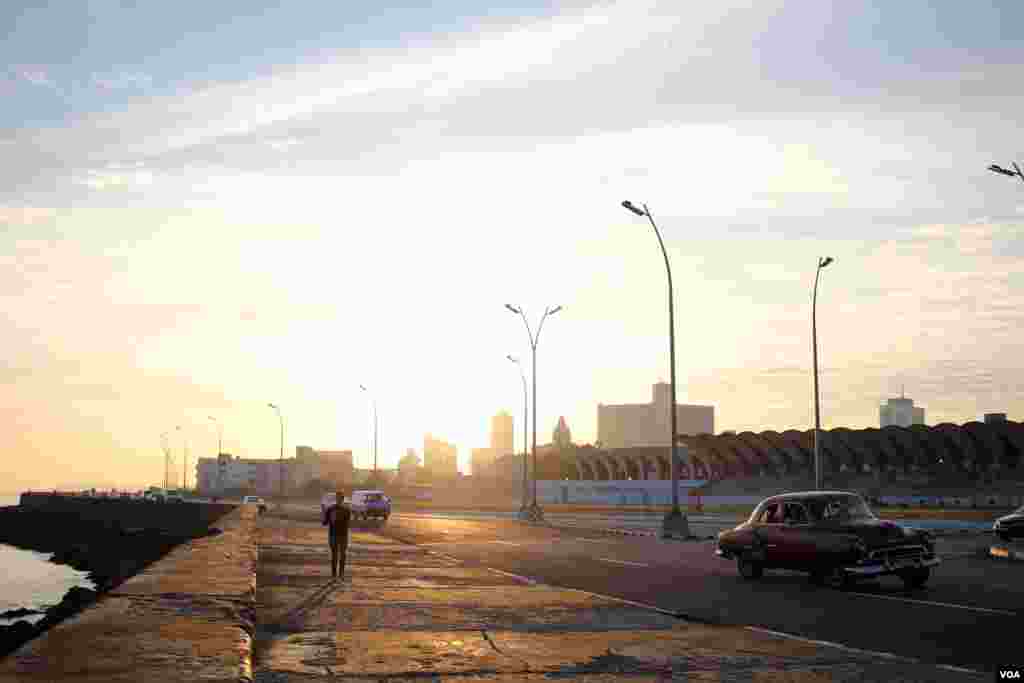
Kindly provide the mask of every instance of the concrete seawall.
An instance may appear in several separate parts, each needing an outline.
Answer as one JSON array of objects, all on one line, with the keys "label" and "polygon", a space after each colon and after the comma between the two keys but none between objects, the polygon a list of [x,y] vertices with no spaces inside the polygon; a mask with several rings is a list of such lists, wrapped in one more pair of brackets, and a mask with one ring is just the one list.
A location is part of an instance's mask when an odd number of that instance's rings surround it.
[{"label": "concrete seawall", "polygon": [[229,504],[213,503],[194,504],[188,503],[152,503],[140,500],[131,500],[75,497],[45,493],[22,493],[19,507],[26,510],[50,513],[73,513],[80,520],[105,522],[111,524],[117,524],[124,528],[161,530],[170,533],[189,535],[200,533],[237,506]]},{"label": "concrete seawall", "polygon": [[[147,504],[134,501],[94,501],[70,499],[50,502],[47,506],[101,516],[127,526],[168,529],[193,534],[204,519],[214,520],[221,532],[189,540],[100,598],[95,604],[50,629],[0,661],[0,683],[40,681],[115,682],[159,680],[250,681],[257,551],[254,506],[243,506],[224,514],[233,507],[192,504]],[[119,519],[110,505],[124,505],[128,515]]]}]

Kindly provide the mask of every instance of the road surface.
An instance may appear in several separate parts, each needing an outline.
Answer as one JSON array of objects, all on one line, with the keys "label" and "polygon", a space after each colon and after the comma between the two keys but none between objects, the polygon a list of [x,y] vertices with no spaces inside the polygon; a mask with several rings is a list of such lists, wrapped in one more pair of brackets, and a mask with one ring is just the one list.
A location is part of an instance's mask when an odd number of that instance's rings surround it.
[{"label": "road surface", "polygon": [[470,519],[424,513],[395,515],[381,530],[384,534],[408,542],[426,545],[436,552],[540,582],[632,600],[700,620],[752,626],[866,650],[895,654],[930,662],[986,671],[1019,651],[1019,627],[1024,611],[1024,567],[984,558],[981,550],[985,537],[939,539],[939,550],[944,560],[925,589],[907,593],[899,579],[889,577],[845,591],[813,586],[803,574],[771,570],[758,582],[741,581],[734,564],[715,557],[713,541],[681,542],[642,537],[615,537],[584,529],[550,529],[508,520],[482,517]]}]

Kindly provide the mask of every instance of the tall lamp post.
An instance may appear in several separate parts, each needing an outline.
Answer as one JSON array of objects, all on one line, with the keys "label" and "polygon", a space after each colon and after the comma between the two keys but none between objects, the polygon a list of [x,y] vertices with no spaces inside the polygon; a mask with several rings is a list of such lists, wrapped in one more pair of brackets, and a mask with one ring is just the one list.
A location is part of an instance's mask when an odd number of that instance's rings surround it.
[{"label": "tall lamp post", "polygon": [[284,494],[284,469],[283,446],[284,431],[283,416],[280,408],[276,405],[272,403],[268,403],[268,406],[275,410],[279,418],[280,428],[280,454],[279,458],[280,462],[279,485],[279,495],[283,502]]},{"label": "tall lamp post", "polygon": [[522,382],[524,398],[524,404],[523,427],[524,433],[523,450],[523,477],[522,500],[520,512],[520,516],[524,518],[528,515],[528,508],[527,504],[528,492],[528,466],[527,462],[528,440],[527,430],[528,428],[528,396],[526,380],[520,361],[511,355],[507,355],[508,360],[515,364],[518,367]]},{"label": "tall lamp post", "polygon": [[533,433],[532,446],[533,480],[532,503],[527,515],[530,520],[538,522],[543,520],[543,513],[537,501],[537,477],[536,426],[537,413],[536,362],[536,351],[540,333],[546,318],[551,315],[560,311],[562,307],[558,306],[551,308],[546,307],[539,324],[536,336],[533,335],[527,319],[521,308],[514,307],[510,304],[505,304],[506,308],[512,312],[520,315],[527,329],[532,352],[532,378],[533,412],[532,417]]},{"label": "tall lamp post", "polygon": [[820,271],[835,260],[831,257],[820,257],[817,266],[812,299],[812,345],[815,410],[814,457],[815,489],[821,491],[822,483],[820,460],[820,411],[817,344],[816,327],[816,300]]},{"label": "tall lamp post", "polygon": [[377,453],[378,431],[377,403],[375,398],[364,385],[359,385],[361,390],[365,392],[370,396],[373,407],[374,422],[373,445],[374,465],[373,476],[375,482],[377,478]]},{"label": "tall lamp post", "polygon": [[688,519],[680,508],[678,491],[679,485],[679,474],[677,434],[676,375],[674,332],[674,309],[673,300],[674,296],[669,259],[660,233],[646,204],[641,209],[627,200],[622,202],[622,206],[634,214],[648,218],[656,234],[664,259],[668,280],[669,339],[670,363],[670,394],[671,452],[670,467],[672,483],[672,507],[663,520],[662,537],[689,537]]},{"label": "tall lamp post", "polygon": [[990,165],[987,169],[995,173],[1011,177],[1018,177],[1024,183],[1024,174],[1016,162],[1012,162],[1015,170],[1008,169],[995,164]]},{"label": "tall lamp post", "polygon": [[209,420],[213,421],[217,425],[218,433],[218,449],[217,454],[218,458],[222,451],[222,425],[214,416],[209,416]]},{"label": "tall lamp post", "polygon": [[164,489],[169,488],[170,470],[171,446],[169,437],[171,432],[165,432],[161,434],[161,442],[164,453],[165,474],[164,483]]},{"label": "tall lamp post", "polygon": [[[168,473],[168,482],[166,488],[170,489],[173,475],[169,466]],[[175,429],[180,432],[182,431],[182,426],[178,425]],[[184,434],[183,437],[184,440]]]}]

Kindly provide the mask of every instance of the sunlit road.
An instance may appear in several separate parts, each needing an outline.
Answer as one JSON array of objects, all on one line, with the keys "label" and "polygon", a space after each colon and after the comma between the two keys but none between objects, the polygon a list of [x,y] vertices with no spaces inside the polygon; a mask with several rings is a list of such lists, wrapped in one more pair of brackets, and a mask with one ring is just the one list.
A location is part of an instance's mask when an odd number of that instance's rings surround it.
[{"label": "sunlit road", "polygon": [[887,578],[844,591],[813,586],[802,573],[769,572],[758,582],[741,581],[734,564],[715,557],[712,541],[681,543],[641,537],[613,537],[586,530],[557,530],[497,519],[458,519],[411,514],[394,515],[381,531],[404,541],[428,545],[436,551],[469,562],[544,582],[628,599],[700,619],[759,627],[862,649],[884,652],[984,671],[1018,653],[1020,617],[1024,616],[1024,565],[1006,564],[981,557],[975,550],[984,539],[940,541],[939,550],[945,559],[926,588],[908,594],[898,579]]}]

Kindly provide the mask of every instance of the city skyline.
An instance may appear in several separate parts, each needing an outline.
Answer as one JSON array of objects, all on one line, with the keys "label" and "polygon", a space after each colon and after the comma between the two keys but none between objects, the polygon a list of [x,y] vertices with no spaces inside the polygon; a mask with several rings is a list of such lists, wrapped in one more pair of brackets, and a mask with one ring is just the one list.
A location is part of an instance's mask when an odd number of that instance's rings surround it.
[{"label": "city skyline", "polygon": [[0,22],[13,28],[0,47],[0,153],[0,230],[6,351],[0,392],[1,446],[17,466],[7,486],[45,488],[86,481],[159,482],[164,474],[160,434],[170,432],[179,469],[182,425],[194,460],[216,450],[218,420],[226,452],[271,459],[279,452],[279,423],[268,402],[282,407],[285,454],[301,443],[353,450],[357,468],[372,464],[372,408],[360,383],[377,399],[381,467],[391,467],[429,431],[455,443],[464,472],[472,449],[486,445],[493,406],[514,417],[514,448],[521,449],[522,385],[508,353],[532,371],[523,325],[504,305],[520,306],[534,326],[548,305],[564,308],[545,323],[537,354],[538,442],[564,414],[577,441],[595,441],[597,403],[646,403],[651,382],[668,377],[664,268],[651,227],[619,206],[624,199],[648,204],[662,232],[675,280],[678,402],[715,406],[715,430],[805,429],[813,424],[810,323],[811,289],[818,257],[836,258],[820,279],[817,314],[823,428],[874,426],[881,400],[905,391],[928,410],[928,423],[963,423],[991,412],[1024,415],[1021,320],[1024,309],[1024,188],[986,169],[1024,159],[1017,123],[1024,9],[1016,4],[779,2],[681,7],[671,2],[522,3],[483,14],[457,1],[386,12],[324,2],[297,13],[282,6],[229,0],[201,10],[98,2],[59,8],[0,7]]}]

